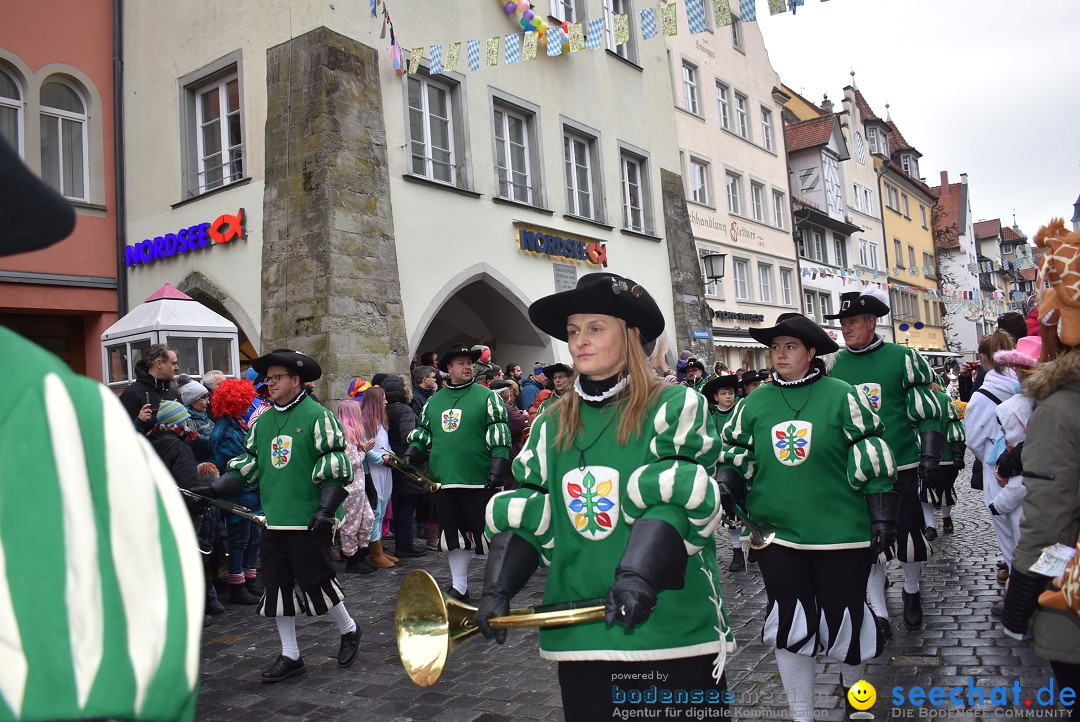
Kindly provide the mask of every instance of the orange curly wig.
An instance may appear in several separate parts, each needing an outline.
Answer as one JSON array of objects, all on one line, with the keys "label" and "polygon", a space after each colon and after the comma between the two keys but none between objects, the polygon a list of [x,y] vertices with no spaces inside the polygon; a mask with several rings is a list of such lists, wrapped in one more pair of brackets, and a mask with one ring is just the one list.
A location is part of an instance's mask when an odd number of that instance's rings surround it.
[{"label": "orange curly wig", "polygon": [[219,417],[230,417],[238,419],[248,410],[257,393],[252,383],[245,379],[226,379],[220,383],[211,396],[211,409],[214,416]]}]

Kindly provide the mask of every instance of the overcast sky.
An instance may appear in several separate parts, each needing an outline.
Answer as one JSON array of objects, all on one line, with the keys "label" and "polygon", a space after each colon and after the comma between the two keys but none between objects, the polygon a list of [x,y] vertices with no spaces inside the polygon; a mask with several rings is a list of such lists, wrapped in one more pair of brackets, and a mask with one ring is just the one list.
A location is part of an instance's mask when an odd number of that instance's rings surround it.
[{"label": "overcast sky", "polygon": [[785,84],[817,103],[825,92],[841,111],[842,88],[850,83],[850,70],[856,70],[856,84],[877,114],[885,118],[885,103],[904,137],[922,153],[919,170],[931,187],[940,184],[940,170],[948,170],[950,182],[959,182],[962,171],[968,173],[974,219],[999,218],[1011,226],[1014,207],[1018,226],[1030,237],[1054,215],[1070,220],[1080,189],[1080,6],[1073,0],[808,0],[796,12],[769,17],[766,0],[757,0],[758,18],[773,67]]}]

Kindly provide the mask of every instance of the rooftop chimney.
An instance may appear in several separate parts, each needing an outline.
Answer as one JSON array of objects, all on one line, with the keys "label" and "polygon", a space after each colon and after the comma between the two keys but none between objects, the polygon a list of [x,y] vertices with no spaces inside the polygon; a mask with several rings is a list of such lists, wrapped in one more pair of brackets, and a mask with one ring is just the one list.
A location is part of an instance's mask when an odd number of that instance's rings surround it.
[{"label": "rooftop chimney", "polygon": [[832,101],[829,100],[826,93],[823,98],[821,105],[822,110],[826,113],[829,114],[833,113],[834,107]]},{"label": "rooftop chimney", "polygon": [[941,184],[941,195],[948,195],[949,191],[949,183],[948,172],[944,170],[940,172]]},{"label": "rooftop chimney", "polygon": [[966,173],[961,173],[961,183],[965,185],[968,183],[968,174]]}]

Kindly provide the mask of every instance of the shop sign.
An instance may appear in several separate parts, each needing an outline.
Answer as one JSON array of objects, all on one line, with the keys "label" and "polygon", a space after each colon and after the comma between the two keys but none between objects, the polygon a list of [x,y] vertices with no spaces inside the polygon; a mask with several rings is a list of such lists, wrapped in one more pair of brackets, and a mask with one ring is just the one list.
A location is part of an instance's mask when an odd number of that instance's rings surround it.
[{"label": "shop sign", "polygon": [[691,334],[693,339],[710,339],[712,336],[711,332],[707,330],[692,329]]},{"label": "shop sign", "polygon": [[213,221],[195,225],[126,246],[125,255],[126,266],[144,265],[180,254],[199,250],[213,244],[224,244],[236,239],[246,239],[246,214],[244,209],[240,208],[235,215],[223,214]]},{"label": "shop sign", "polygon": [[607,267],[606,244],[594,241],[587,241],[565,238],[556,235],[523,229],[518,230],[518,240],[519,250],[588,263],[597,266]]},{"label": "shop sign", "polygon": [[765,316],[761,314],[751,314],[718,310],[714,312],[713,317],[718,320],[733,321],[764,322]]}]

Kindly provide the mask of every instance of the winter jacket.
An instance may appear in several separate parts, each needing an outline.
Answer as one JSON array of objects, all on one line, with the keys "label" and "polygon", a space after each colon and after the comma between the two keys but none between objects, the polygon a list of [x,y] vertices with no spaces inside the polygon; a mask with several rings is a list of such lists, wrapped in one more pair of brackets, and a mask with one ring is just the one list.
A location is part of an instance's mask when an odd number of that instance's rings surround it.
[{"label": "winter jacket", "polygon": [[[402,457],[408,445],[407,437],[416,427],[417,417],[413,408],[408,404],[403,381],[400,377],[391,375],[386,377],[380,385],[386,396],[388,425],[387,432],[391,452]],[[419,493],[420,487],[394,468],[392,475],[394,493]]]},{"label": "winter jacket", "polygon": [[145,361],[139,360],[135,365],[134,369],[136,380],[124,390],[120,397],[120,401],[140,433],[145,434],[153,429],[156,424],[156,419],[152,418],[147,424],[137,419],[143,405],[150,403],[155,410],[163,399],[180,401],[177,390],[170,382],[157,380],[149,374],[149,369]]},{"label": "winter jacket", "polygon": [[[1021,533],[1014,557],[1014,567],[1025,571],[1037,560],[1043,548],[1056,542],[1072,547],[1080,534],[1080,350],[1073,350],[1050,362],[1040,365],[1024,383],[1024,392],[1037,403],[1028,427],[1028,436],[1023,453],[1023,463],[1026,471],[1054,477],[1050,479],[1027,478],[1027,490],[1020,527]],[[1080,664],[1080,617],[1070,611],[1056,611],[1040,607],[1034,616],[1034,649],[1044,659]]]},{"label": "winter jacket", "polygon": [[210,443],[210,437],[215,424],[209,417],[207,413],[197,411],[191,407],[187,407],[190,415],[189,425],[198,432],[198,438],[192,441],[192,448],[198,464],[207,461],[213,461],[213,455]]},{"label": "winter jacket", "polygon": [[538,393],[545,388],[531,376],[521,383],[521,389],[518,401],[518,406],[523,410],[529,410],[533,404]]},{"label": "winter jacket", "polygon": [[418,418],[431,395],[437,391],[437,387],[429,390],[422,387],[414,383],[412,387],[413,398],[411,406],[417,418]]},{"label": "winter jacket", "polygon": [[1040,332],[1040,323],[1038,317],[1038,308],[1037,305],[1029,311],[1025,318],[1025,320],[1029,336],[1037,336]]},{"label": "winter jacket", "polygon": [[504,401],[504,405],[507,411],[507,423],[510,429],[512,442],[510,452],[510,459],[514,460],[523,447],[522,435],[523,430],[530,425],[530,418],[529,414],[516,407],[514,403]]},{"label": "winter jacket", "polygon": [[[964,420],[968,447],[982,462],[984,501],[988,508],[992,503],[999,514],[1007,514],[1018,508],[1024,497],[1024,488],[1022,478],[1018,476],[1010,479],[1006,487],[1000,487],[994,475],[996,463],[987,463],[987,456],[1004,433],[997,418],[998,404],[982,393],[973,393],[966,408]],[[1004,373],[993,370],[987,373],[980,388],[993,394],[1000,402],[1005,402],[1020,390],[1014,371],[1008,370]]]}]

